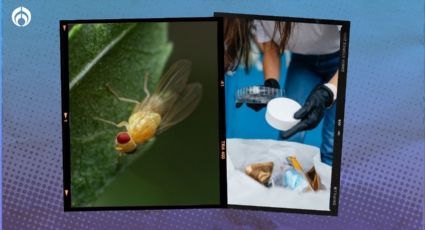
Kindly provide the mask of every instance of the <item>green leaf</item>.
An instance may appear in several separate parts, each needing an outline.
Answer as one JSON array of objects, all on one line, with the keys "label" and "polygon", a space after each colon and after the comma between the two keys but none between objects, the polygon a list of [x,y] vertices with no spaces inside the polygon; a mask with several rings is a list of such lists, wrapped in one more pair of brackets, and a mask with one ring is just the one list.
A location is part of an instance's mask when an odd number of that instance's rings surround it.
[{"label": "green leaf", "polygon": [[141,23],[81,24],[74,25],[69,33],[69,67],[70,101],[71,173],[71,185],[72,207],[90,206],[99,196],[107,185],[136,158],[138,157],[152,145],[153,140],[140,147],[132,155],[118,155],[114,148],[114,136],[124,129],[92,119],[98,117],[117,123],[128,119],[135,104],[119,101],[107,88],[105,84],[109,85],[123,97],[131,98],[140,101],[145,97],[143,89],[144,77],[147,72],[149,76],[149,89],[152,90],[159,80],[166,62],[172,50],[172,45],[168,40],[168,29],[166,23],[157,23],[145,22]]}]

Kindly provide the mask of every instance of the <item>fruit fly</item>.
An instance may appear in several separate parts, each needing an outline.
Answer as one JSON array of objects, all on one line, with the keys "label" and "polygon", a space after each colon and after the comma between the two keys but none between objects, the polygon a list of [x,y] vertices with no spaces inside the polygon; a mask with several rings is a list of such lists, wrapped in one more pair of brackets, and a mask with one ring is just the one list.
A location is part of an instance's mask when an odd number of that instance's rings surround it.
[{"label": "fruit fly", "polygon": [[108,85],[109,90],[115,95],[118,100],[136,104],[128,120],[116,123],[101,118],[95,117],[94,119],[119,127],[125,127],[126,131],[118,133],[115,138],[115,148],[118,152],[125,153],[131,153],[135,151],[138,145],[142,144],[188,117],[195,109],[201,100],[202,92],[202,86],[198,83],[193,83],[187,84],[191,66],[191,62],[187,60],[180,60],[173,64],[167,72],[162,77],[158,85],[152,94],[148,91],[148,76],[145,75],[144,89],[146,96],[141,102],[132,99],[121,97]]}]

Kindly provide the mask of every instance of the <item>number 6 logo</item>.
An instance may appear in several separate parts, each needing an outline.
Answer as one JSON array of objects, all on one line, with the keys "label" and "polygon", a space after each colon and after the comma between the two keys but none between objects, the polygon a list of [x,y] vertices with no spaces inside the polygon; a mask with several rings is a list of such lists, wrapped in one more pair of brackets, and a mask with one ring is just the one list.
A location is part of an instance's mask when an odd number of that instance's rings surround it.
[{"label": "number 6 logo", "polygon": [[26,8],[22,6],[18,7],[12,12],[12,13],[11,17],[14,24],[19,27],[24,27],[28,25],[30,23],[31,19],[31,15],[30,11]]}]

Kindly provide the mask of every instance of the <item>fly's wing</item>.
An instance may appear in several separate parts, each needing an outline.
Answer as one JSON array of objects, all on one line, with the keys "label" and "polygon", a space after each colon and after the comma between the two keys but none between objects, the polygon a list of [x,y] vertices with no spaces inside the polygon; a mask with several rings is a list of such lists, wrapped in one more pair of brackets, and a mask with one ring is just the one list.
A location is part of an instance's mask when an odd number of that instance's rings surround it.
[{"label": "fly's wing", "polygon": [[134,108],[133,113],[140,111],[152,111],[158,113],[163,117],[170,110],[174,103],[185,88],[190,72],[191,62],[187,60],[180,60],[175,62],[162,77],[158,85],[152,95],[146,98],[138,105]]},{"label": "fly's wing", "polygon": [[169,69],[162,77],[160,82],[157,87],[154,93],[154,94],[163,95],[167,93],[169,91],[174,91],[179,92],[183,91],[183,90],[187,83],[190,72],[191,66],[191,62],[188,60],[180,60],[176,62],[175,62]]},{"label": "fly's wing", "polygon": [[178,98],[172,106],[170,110],[164,115],[160,125],[156,133],[159,134],[163,132],[174,125],[182,121],[190,115],[195,109],[199,103],[201,99],[202,95],[202,88],[201,84],[197,83],[188,84],[180,94]]}]

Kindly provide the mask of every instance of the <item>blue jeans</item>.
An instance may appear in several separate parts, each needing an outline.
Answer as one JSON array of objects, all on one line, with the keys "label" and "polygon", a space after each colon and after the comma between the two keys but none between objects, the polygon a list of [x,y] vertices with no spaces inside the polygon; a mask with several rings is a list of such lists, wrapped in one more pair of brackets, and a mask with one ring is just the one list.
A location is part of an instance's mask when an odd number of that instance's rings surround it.
[{"label": "blue jeans", "polygon": [[[331,79],[338,69],[340,62],[340,51],[331,54],[321,55],[302,55],[293,53],[291,57],[291,61],[288,68],[285,86],[286,96],[295,100],[302,105],[303,105],[309,94],[317,85],[326,83]],[[321,155],[321,161],[329,165],[332,165],[333,159],[333,149],[335,123],[336,108],[335,103],[326,111],[323,119],[322,142],[320,147]],[[291,141],[304,142],[304,132],[300,132],[289,139]]]}]

